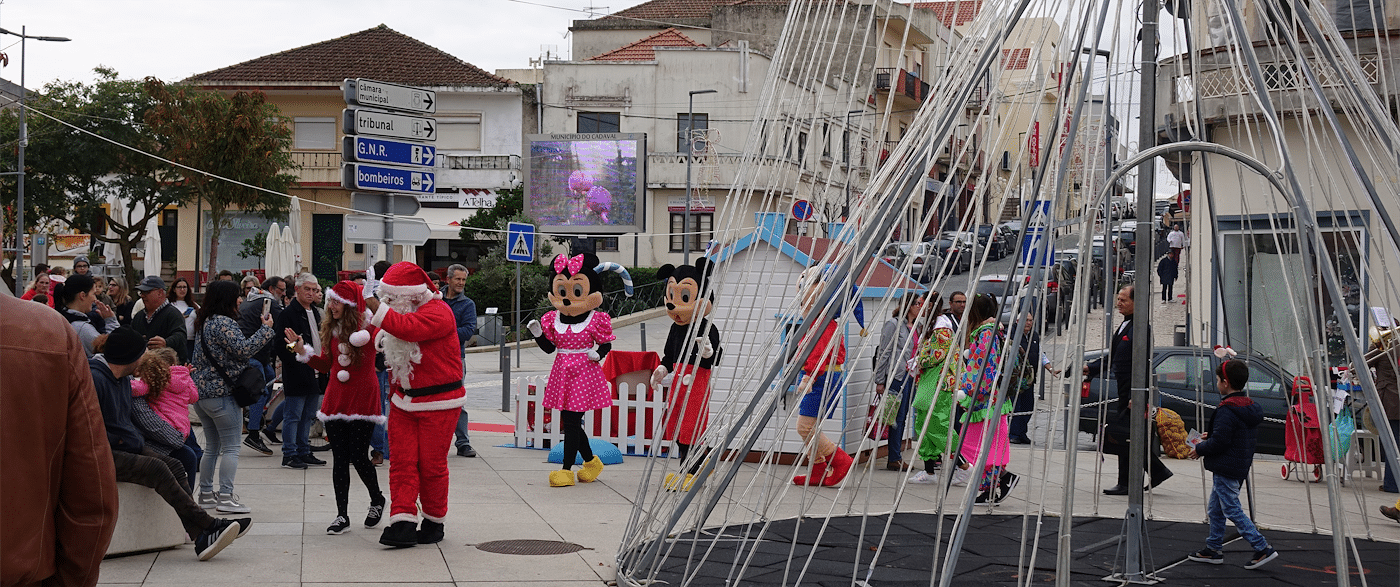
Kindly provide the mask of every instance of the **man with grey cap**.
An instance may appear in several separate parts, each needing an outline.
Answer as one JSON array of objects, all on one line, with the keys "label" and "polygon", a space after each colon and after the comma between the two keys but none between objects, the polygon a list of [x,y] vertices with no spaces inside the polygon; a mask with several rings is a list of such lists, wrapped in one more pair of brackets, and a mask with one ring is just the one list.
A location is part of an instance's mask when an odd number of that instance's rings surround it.
[{"label": "man with grey cap", "polygon": [[187,344],[187,333],[184,319],[180,311],[168,302],[166,285],[159,276],[147,275],[137,287],[144,309],[132,318],[131,328],[148,339],[147,348],[168,347],[176,351],[182,363],[188,363],[190,359]]}]

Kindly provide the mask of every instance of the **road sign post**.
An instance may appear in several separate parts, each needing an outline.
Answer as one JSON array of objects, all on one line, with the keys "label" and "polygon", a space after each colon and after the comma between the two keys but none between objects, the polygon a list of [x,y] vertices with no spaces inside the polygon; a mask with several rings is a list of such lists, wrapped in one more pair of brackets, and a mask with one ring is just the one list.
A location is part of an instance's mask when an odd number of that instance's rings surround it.
[{"label": "road sign post", "polygon": [[[345,135],[342,144],[342,184],[345,189],[390,192],[435,193],[436,175],[426,169],[436,166],[436,148],[431,142],[435,140],[437,127],[435,119],[415,114],[434,114],[436,109],[436,93],[429,89],[359,78],[343,80],[342,88],[347,108],[343,111],[342,124]],[[415,215],[419,208],[416,197],[368,192],[352,193],[355,210],[364,212],[385,214],[382,218],[362,215],[347,216],[345,221],[346,242],[384,242],[387,250],[386,259],[393,263],[395,242],[417,246],[425,244],[430,233],[424,220],[411,218],[399,221],[396,234],[395,215]],[[372,241],[369,235],[378,235]]]},{"label": "road sign post", "polygon": [[505,244],[507,259],[516,263],[514,322],[514,329],[516,341],[516,353],[517,367],[520,367],[520,347],[521,279],[521,264],[534,262],[535,225],[525,223],[509,222]]}]

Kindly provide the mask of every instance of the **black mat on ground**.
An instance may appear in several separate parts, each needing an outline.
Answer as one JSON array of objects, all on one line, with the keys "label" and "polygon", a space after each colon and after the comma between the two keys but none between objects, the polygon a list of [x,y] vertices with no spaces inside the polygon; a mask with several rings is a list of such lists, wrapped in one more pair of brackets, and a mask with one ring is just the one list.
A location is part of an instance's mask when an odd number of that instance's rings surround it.
[{"label": "black mat on ground", "polygon": [[[854,578],[872,586],[928,586],[937,553],[946,551],[955,517],[929,514],[905,513],[881,516],[790,519],[681,534],[663,544],[662,561],[630,563],[637,568],[619,569],[635,579],[653,578],[670,584],[703,587],[726,585],[783,585],[850,586]],[[1336,585],[1336,564],[1330,536],[1268,530],[1265,534],[1280,556],[1256,571],[1242,568],[1252,556],[1252,548],[1229,526],[1224,565],[1193,563],[1185,557],[1203,546],[1209,527],[1203,523],[1147,521],[1151,563],[1156,577],[1168,585],[1313,586]],[[1059,518],[1042,518],[1038,533],[1023,516],[979,515],[972,517],[957,565],[954,585],[1017,585],[1019,561],[1030,559],[1031,545],[1022,546],[1021,536],[1039,535],[1032,584],[1054,583]],[[1072,582],[1077,585],[1106,585],[1104,578],[1114,573],[1123,521],[1110,518],[1076,518],[1073,523]],[[1400,585],[1400,544],[1359,540],[1354,544],[1369,585]],[[1356,557],[1349,557],[1353,585],[1360,584]]]}]

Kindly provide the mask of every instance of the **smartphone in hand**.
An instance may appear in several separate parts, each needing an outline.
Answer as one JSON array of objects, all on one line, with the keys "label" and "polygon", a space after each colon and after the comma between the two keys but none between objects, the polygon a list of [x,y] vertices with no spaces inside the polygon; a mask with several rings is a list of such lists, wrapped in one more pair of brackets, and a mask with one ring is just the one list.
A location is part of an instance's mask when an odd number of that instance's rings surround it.
[{"label": "smartphone in hand", "polygon": [[266,316],[270,315],[270,308],[272,300],[269,298],[263,300],[262,316]]}]

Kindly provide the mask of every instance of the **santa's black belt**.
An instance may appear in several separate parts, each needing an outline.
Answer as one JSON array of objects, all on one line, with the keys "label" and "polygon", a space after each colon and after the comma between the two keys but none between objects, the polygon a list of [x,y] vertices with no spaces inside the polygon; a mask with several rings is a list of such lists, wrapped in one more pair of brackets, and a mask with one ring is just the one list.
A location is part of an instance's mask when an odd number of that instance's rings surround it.
[{"label": "santa's black belt", "polygon": [[400,390],[404,395],[411,397],[419,397],[441,393],[454,390],[463,386],[460,382],[454,382],[412,389],[404,388]]}]

